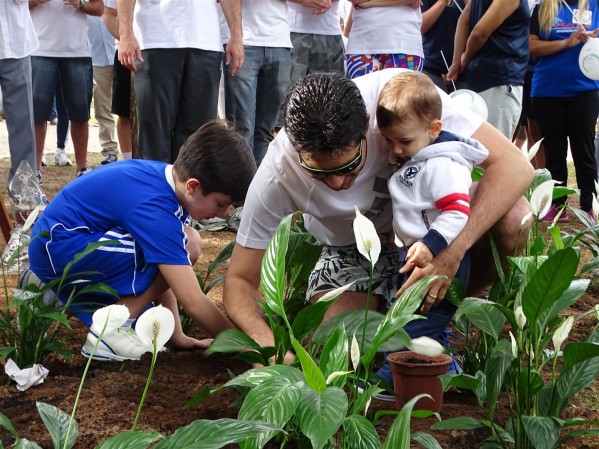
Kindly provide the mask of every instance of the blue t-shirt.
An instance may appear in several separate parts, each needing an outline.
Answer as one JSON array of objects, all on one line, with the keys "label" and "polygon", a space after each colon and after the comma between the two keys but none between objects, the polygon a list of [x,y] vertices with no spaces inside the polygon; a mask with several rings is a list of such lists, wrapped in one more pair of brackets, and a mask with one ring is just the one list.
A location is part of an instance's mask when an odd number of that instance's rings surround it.
[{"label": "blue t-shirt", "polygon": [[[535,58],[533,68],[533,76],[531,97],[570,97],[580,93],[599,89],[599,82],[587,78],[580,69],[578,59],[583,43],[553,54]],[[535,8],[531,21],[530,34],[538,37],[542,40],[565,40],[581,26],[573,21],[573,14],[560,2],[557,16],[548,35],[540,31],[539,18],[539,5]],[[589,0],[590,23],[584,27],[590,31],[599,28],[599,8],[597,0]],[[571,11],[578,10],[578,2],[570,3]]]},{"label": "blue t-shirt", "polygon": [[[172,176],[172,166],[162,162],[142,160],[128,160],[102,166],[67,184],[49,204],[33,228],[33,237],[44,231],[51,235],[50,245],[56,245],[62,249],[51,262],[62,266],[51,267],[56,272],[60,272],[73,255],[69,252],[77,253],[85,248],[70,248],[67,242],[93,241],[95,236],[102,236],[111,229],[119,228],[129,232],[135,241],[136,249],[141,253],[146,264],[190,265],[189,257],[185,248],[186,240],[184,229],[189,214],[179,205],[175,194]],[[30,253],[31,267],[36,273],[47,273],[49,268],[47,254]],[[33,246],[39,249],[49,238],[42,238]]]}]

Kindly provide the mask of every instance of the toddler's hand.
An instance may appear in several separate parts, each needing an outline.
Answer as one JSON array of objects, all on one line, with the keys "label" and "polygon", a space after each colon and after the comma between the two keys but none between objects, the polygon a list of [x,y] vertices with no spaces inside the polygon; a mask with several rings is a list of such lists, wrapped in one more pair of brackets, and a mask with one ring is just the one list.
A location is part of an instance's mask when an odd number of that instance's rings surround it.
[{"label": "toddler's hand", "polygon": [[415,267],[422,268],[429,264],[432,260],[433,256],[431,252],[426,245],[420,242],[417,242],[408,249],[406,262],[403,267],[398,271],[401,273],[406,273],[412,271]]}]

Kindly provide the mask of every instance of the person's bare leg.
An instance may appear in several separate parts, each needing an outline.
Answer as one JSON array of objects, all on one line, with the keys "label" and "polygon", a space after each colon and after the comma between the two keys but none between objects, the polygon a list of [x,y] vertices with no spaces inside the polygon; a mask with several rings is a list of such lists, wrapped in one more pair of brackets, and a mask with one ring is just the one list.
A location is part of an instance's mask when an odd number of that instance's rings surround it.
[{"label": "person's bare leg", "polygon": [[34,128],[35,126],[35,136],[36,158],[36,162],[37,168],[41,173],[42,167],[42,156],[45,143],[46,134],[47,130],[47,121],[35,121]]},{"label": "person's bare leg", "polygon": [[75,153],[76,171],[78,172],[86,166],[87,162],[87,150],[89,134],[89,126],[87,121],[83,122],[70,121],[71,135]]},{"label": "person's bare leg", "polygon": [[127,158],[131,158],[133,145],[132,138],[131,119],[126,117],[118,117],[117,124],[117,136],[123,159]]},{"label": "person's bare leg", "polygon": [[[528,146],[529,148],[535,143],[542,139],[542,134],[539,126],[536,120],[529,119],[527,129],[528,142],[529,142]],[[535,156],[531,161],[534,168],[537,169],[545,168],[546,164],[546,160],[545,155],[544,146],[541,142],[541,144],[538,151]]]}]

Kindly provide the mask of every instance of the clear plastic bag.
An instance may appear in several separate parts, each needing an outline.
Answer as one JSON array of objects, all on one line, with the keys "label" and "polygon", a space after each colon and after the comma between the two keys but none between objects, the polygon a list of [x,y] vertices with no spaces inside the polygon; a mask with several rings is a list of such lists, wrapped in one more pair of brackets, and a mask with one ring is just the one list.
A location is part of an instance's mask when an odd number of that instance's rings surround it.
[{"label": "clear plastic bag", "polygon": [[29,263],[27,247],[29,243],[31,230],[31,226],[23,226],[27,223],[27,219],[35,209],[43,210],[47,204],[47,199],[40,186],[35,172],[30,166],[27,161],[22,161],[19,166],[9,185],[9,200],[14,224],[9,241],[2,255],[2,260],[4,272],[8,274],[18,274],[28,267]]}]

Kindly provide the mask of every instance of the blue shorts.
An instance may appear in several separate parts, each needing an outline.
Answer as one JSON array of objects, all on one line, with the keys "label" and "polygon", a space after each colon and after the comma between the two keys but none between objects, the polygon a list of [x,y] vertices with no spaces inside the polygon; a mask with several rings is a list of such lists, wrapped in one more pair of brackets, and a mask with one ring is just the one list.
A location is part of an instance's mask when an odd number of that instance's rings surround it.
[{"label": "blue shorts", "polygon": [[54,57],[31,56],[32,69],[34,121],[45,122],[51,114],[58,80],[60,79],[64,102],[68,114],[69,120],[77,122],[87,122],[90,117],[90,107],[92,98],[93,82],[93,69],[91,57],[62,58]]},{"label": "blue shorts", "polygon": [[[69,311],[86,324],[91,324],[91,314],[98,308],[114,303],[124,296],[139,295],[148,289],[159,272],[158,265],[146,263],[142,252],[131,235],[122,228],[115,228],[103,233],[90,233],[87,228],[75,229],[66,229],[57,224],[52,230],[50,237],[37,237],[32,239],[29,248],[30,268],[42,281],[46,283],[62,276],[68,264],[72,262],[78,253],[82,252],[91,244],[106,242],[83,257],[69,269],[69,274],[58,294],[60,301],[66,303],[72,293],[76,293],[87,287],[102,283],[114,289],[118,297],[108,293],[95,292],[83,294],[74,300],[69,307]],[[77,280],[75,284],[68,283]]]}]

